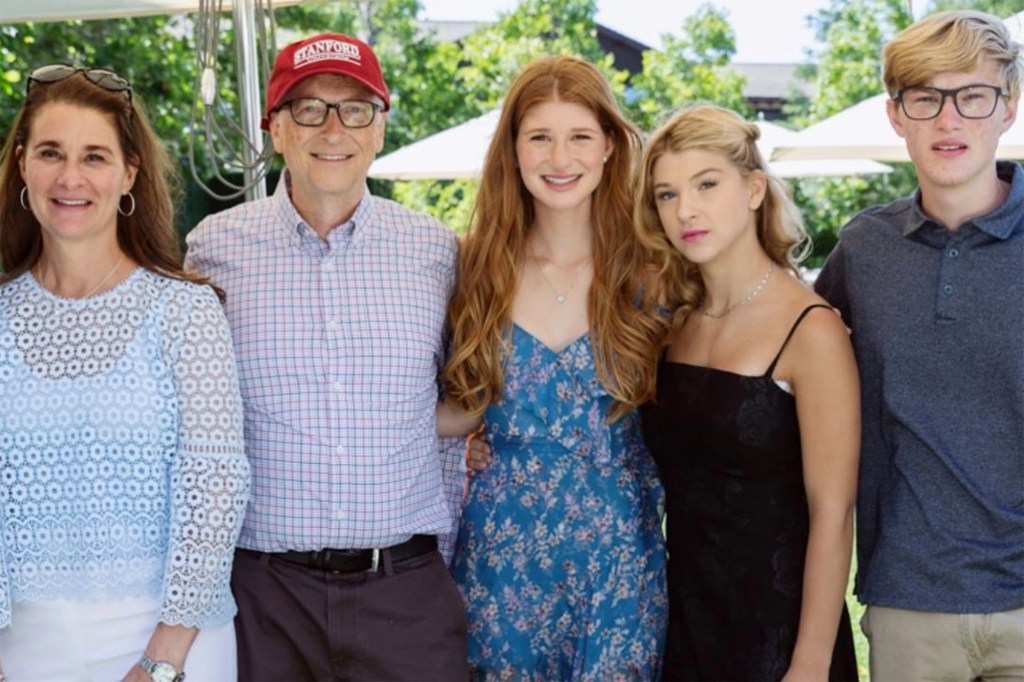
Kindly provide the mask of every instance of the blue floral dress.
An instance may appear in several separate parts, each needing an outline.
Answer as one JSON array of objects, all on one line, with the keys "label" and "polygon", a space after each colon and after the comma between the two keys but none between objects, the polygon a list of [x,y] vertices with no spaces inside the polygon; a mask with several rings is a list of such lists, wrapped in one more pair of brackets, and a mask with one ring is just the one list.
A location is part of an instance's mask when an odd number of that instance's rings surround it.
[{"label": "blue floral dress", "polygon": [[556,353],[518,326],[513,326],[511,356],[506,366],[503,402],[488,408],[485,417],[494,453],[492,465],[472,480],[461,522],[453,572],[466,601],[469,620],[468,651],[474,678],[510,680],[646,680],[658,678],[667,620],[665,553],[660,521],[663,495],[654,464],[644,444],[636,412],[608,426],[605,419],[612,400],[598,380],[588,334]]}]

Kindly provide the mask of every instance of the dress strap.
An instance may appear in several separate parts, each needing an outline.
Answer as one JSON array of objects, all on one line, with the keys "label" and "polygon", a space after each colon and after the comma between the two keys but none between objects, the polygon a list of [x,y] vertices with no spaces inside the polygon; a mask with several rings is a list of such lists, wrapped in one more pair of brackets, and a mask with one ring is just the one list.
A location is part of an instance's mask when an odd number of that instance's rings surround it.
[{"label": "dress strap", "polygon": [[814,304],[805,308],[794,322],[779,350],[766,372],[765,376],[771,377],[781,356],[795,332],[797,328],[809,312],[815,308],[825,308],[831,310],[830,306],[823,304]]}]

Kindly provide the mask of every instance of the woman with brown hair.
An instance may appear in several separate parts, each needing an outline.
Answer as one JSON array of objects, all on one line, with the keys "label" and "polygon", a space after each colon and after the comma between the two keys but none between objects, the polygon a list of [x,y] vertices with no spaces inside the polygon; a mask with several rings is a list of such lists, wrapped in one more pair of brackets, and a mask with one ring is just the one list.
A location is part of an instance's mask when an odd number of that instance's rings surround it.
[{"label": "woman with brown hair", "polygon": [[233,602],[229,587],[230,568],[248,494],[248,465],[243,451],[240,397],[228,327],[214,289],[179,268],[168,179],[171,167],[126,79],[111,70],[55,64],[37,68],[29,74],[26,98],[5,145],[0,170],[0,366],[0,614],[0,664],[12,680],[115,679],[168,682],[181,679],[187,661],[190,680],[220,681],[235,678]]},{"label": "woman with brown hair", "polygon": [[461,249],[458,287],[451,306],[452,351],[445,375],[449,403],[466,411],[471,421],[482,416],[493,448],[493,462],[473,478],[463,513],[453,570],[468,605],[470,663],[476,677],[486,679],[650,679],[658,675],[666,618],[663,545],[660,526],[661,488],[641,436],[635,400],[624,399],[646,381],[641,339],[657,329],[640,313],[642,256],[632,235],[630,181],[641,136],[620,113],[605,78],[591,65],[572,57],[548,57],[528,65],[511,86],[487,156],[472,227]]}]

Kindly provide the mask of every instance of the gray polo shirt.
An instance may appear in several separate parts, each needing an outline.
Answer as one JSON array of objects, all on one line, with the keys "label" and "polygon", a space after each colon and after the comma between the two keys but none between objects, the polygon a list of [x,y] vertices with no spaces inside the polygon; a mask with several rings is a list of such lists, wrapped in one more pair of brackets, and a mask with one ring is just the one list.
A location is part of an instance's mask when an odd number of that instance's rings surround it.
[{"label": "gray polo shirt", "polygon": [[998,163],[999,177],[1012,185],[1003,205],[951,232],[925,215],[920,208],[920,190],[908,198],[865,210],[850,221],[816,282],[816,290],[838,308],[850,327],[862,384],[863,431],[857,516],[858,571],[855,589],[862,603],[916,610],[956,613],[998,612],[1024,606],[1024,172],[1017,163]]}]

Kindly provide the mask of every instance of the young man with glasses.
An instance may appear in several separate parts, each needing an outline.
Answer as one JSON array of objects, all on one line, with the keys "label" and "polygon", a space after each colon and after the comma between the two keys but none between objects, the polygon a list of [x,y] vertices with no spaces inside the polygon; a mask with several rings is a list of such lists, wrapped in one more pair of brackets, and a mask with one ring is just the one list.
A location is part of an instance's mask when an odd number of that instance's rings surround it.
[{"label": "young man with glasses", "polygon": [[262,123],[287,164],[274,196],[208,217],[189,236],[189,263],[225,290],[227,313],[235,341],[245,412],[245,445],[253,468],[253,492],[236,554],[232,585],[238,604],[239,678],[245,680],[382,679],[467,679],[464,605],[438,550],[437,537],[451,531],[461,502],[460,454],[448,458],[440,449],[434,428],[446,311],[453,284],[457,237],[439,222],[368,193],[367,170],[382,147],[390,99],[376,56],[367,44],[345,35],[323,34],[290,45],[279,53],[267,90],[267,113]]},{"label": "young man with glasses", "polygon": [[1020,51],[1000,19],[975,11],[952,11],[925,17],[897,36],[884,50],[889,122],[906,143],[920,186],[912,197],[861,212],[842,230],[840,242],[817,280],[816,289],[839,309],[851,330],[862,383],[863,433],[857,523],[857,595],[868,608],[862,624],[871,644],[871,680],[1024,679],[1024,174],[1017,163],[995,161],[999,138],[1016,120],[1021,74]]}]

